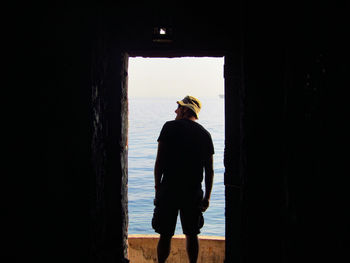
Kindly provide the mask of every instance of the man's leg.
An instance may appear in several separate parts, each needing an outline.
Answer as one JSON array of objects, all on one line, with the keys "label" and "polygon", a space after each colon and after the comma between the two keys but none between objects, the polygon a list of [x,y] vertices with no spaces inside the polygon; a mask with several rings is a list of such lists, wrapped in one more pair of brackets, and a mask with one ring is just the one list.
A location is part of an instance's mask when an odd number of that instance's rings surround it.
[{"label": "man's leg", "polygon": [[191,235],[186,235],[186,247],[188,256],[190,263],[195,263],[197,262],[199,247],[198,236],[195,234]]},{"label": "man's leg", "polygon": [[172,236],[164,235],[161,234],[159,240],[157,248],[158,262],[160,263],[164,263],[168,257],[170,253],[171,244],[171,240]]}]

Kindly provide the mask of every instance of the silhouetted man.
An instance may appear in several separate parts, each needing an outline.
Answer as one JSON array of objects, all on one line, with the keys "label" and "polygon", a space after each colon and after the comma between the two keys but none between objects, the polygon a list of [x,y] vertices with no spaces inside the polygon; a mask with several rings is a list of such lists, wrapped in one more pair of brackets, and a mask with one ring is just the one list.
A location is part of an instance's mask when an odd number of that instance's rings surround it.
[{"label": "silhouetted man", "polygon": [[[154,171],[156,196],[154,201],[155,207],[152,221],[152,225],[156,232],[160,234],[160,237],[157,249],[158,259],[159,263],[164,263],[170,253],[171,239],[175,231],[178,213],[179,211],[183,233],[186,235],[186,247],[190,263],[197,262],[199,246],[198,243],[198,235],[204,223],[203,213],[208,208],[213,182],[213,160],[214,148],[210,133],[202,126],[196,122],[201,105],[199,100],[191,96],[186,96],[183,100],[177,101],[178,107],[175,111],[176,117],[174,121],[169,121],[164,124],[158,139],[158,151]],[[202,182],[203,180],[203,169],[205,172],[205,193],[203,198]]]}]

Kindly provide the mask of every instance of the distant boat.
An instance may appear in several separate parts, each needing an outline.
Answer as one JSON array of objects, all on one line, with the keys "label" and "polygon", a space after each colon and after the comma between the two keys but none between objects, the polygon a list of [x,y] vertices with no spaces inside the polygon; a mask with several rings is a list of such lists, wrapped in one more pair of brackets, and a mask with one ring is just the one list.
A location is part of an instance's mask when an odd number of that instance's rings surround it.
[{"label": "distant boat", "polygon": [[219,94],[219,96],[222,100],[224,98],[224,94]]}]

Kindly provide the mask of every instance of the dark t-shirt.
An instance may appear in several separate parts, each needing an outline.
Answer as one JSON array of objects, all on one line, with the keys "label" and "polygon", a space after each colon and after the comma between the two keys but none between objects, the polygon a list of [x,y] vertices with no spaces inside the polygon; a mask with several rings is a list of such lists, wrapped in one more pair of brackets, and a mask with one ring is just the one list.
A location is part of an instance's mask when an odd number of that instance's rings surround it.
[{"label": "dark t-shirt", "polygon": [[165,164],[165,168],[161,184],[164,188],[170,191],[174,189],[177,193],[184,194],[188,191],[193,192],[197,189],[201,189],[201,184],[203,177],[204,161],[215,153],[212,140],[210,133],[202,126],[196,122],[184,119],[166,122],[164,125],[159,136],[158,140],[165,144],[165,148],[164,158]]}]

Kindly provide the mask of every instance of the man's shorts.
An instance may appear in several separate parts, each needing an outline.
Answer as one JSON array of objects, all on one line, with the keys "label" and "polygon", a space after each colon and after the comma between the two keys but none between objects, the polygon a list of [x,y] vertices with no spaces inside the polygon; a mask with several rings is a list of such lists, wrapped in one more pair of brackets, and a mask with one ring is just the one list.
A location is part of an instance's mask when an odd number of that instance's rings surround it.
[{"label": "man's shorts", "polygon": [[204,221],[203,215],[200,209],[200,204],[201,198],[192,202],[186,202],[180,201],[178,202],[161,199],[163,200],[157,200],[157,197],[155,200],[155,206],[152,221],[152,226],[155,231],[160,234],[165,235],[172,236],[174,235],[176,226],[178,213],[180,212],[180,216],[183,234],[188,235],[196,235],[200,233],[200,229],[203,227]]}]

